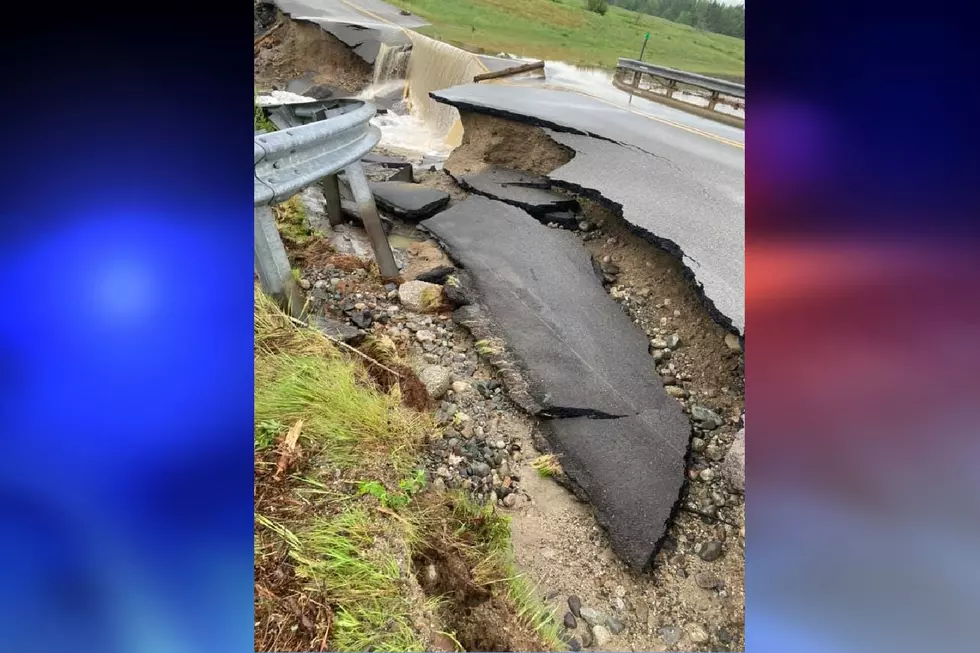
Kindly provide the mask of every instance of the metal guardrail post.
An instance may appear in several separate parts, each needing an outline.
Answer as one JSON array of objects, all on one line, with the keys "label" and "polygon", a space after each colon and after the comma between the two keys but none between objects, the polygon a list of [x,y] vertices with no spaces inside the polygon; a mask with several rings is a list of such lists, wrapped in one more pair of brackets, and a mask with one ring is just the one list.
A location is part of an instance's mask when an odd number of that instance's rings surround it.
[{"label": "metal guardrail post", "polygon": [[390,280],[395,278],[400,274],[378,213],[372,192],[360,161],[356,161],[348,166],[345,170],[352,194],[358,205],[360,215],[374,252],[381,276],[385,280]]},{"label": "metal guardrail post", "polygon": [[276,227],[272,209],[268,206],[259,206],[254,208],[254,248],[255,266],[263,292],[278,299],[288,307],[291,314],[298,318],[303,306],[301,293],[295,282],[286,252]]},{"label": "metal guardrail post", "polygon": [[326,208],[329,224],[334,227],[342,224],[343,220],[342,214],[338,175],[335,173],[324,178],[322,186],[326,203]]},{"label": "metal guardrail post", "polygon": [[323,118],[307,124],[293,125],[270,134],[257,134],[254,139],[255,262],[263,291],[276,296],[284,296],[293,311],[301,310],[301,294],[295,282],[269,206],[285,201],[301,190],[322,179],[330,225],[338,225],[342,220],[337,172],[345,170],[371,243],[381,276],[387,280],[397,278],[399,272],[381,222],[374,199],[360,161],[380,141],[380,130],[368,123],[377,112],[374,106],[366,102],[341,100],[334,103],[319,103],[311,117]]}]

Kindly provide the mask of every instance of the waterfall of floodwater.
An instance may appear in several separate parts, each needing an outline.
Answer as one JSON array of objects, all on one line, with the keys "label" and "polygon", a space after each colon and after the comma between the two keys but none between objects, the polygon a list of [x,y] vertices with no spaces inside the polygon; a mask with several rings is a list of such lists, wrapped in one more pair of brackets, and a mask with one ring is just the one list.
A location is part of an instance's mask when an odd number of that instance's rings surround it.
[{"label": "waterfall of floodwater", "polygon": [[437,134],[442,135],[447,144],[452,147],[459,145],[462,135],[458,112],[455,108],[436,102],[429,97],[430,92],[473,82],[473,77],[485,71],[473,54],[437,40],[410,31],[409,35],[413,43],[407,74],[409,103],[412,111]]},{"label": "waterfall of floodwater", "polygon": [[403,80],[406,76],[406,70],[411,50],[410,46],[402,45],[392,46],[382,42],[374,64],[373,84],[379,86],[397,80]]}]

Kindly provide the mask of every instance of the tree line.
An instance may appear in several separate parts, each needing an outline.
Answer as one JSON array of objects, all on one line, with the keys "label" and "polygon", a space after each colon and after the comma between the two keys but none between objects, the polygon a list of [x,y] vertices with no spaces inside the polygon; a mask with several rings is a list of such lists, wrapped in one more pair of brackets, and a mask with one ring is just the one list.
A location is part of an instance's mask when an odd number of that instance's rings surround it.
[{"label": "tree line", "polygon": [[663,18],[675,22],[692,26],[694,28],[744,39],[745,34],[744,5],[724,5],[712,0],[608,0],[613,4],[629,10]]}]

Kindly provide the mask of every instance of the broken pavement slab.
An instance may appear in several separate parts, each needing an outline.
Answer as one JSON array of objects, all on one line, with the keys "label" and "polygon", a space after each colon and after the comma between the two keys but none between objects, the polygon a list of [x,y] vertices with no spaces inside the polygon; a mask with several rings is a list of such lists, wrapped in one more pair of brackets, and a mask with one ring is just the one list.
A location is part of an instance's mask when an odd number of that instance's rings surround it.
[{"label": "broken pavement slab", "polygon": [[550,89],[492,84],[468,84],[430,93],[431,97],[462,110],[496,116],[546,128],[554,140],[575,150],[575,158],[549,175],[553,181],[622,209],[623,218],[647,238],[684,257],[683,261],[701,287],[715,318],[744,334],[744,131],[713,124],[698,129],[630,111],[581,94]]},{"label": "broken pavement slab", "polygon": [[514,205],[536,216],[552,212],[575,211],[580,207],[575,199],[550,191],[550,182],[545,178],[501,167],[491,167],[482,172],[462,175],[457,180],[463,188],[471,192]]},{"label": "broken pavement slab", "polygon": [[643,568],[655,552],[684,482],[684,463],[691,427],[676,401],[666,395],[647,352],[647,337],[608,295],[595,277],[587,251],[572,233],[548,228],[516,207],[475,195],[421,224],[441,240],[473,279],[476,297],[491,318],[495,330],[519,364],[531,398],[540,405],[546,433],[574,486],[593,503],[617,553],[633,568]]},{"label": "broken pavement slab", "polygon": [[416,221],[429,217],[449,204],[450,196],[447,192],[415,184],[396,181],[371,183],[370,187],[377,203],[381,209],[403,220]]}]

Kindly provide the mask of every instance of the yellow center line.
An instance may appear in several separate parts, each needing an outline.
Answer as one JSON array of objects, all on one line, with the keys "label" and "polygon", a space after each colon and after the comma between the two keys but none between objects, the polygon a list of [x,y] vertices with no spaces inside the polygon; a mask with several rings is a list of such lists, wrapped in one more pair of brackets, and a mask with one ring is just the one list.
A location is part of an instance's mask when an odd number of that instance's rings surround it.
[{"label": "yellow center line", "polygon": [[[744,143],[732,140],[695,128],[639,111],[628,108],[628,112],[695,134],[727,144],[740,149],[744,149]],[[344,4],[361,13],[371,17],[381,22],[395,27],[403,31],[410,40],[410,34],[414,32],[364,8],[353,4],[347,0],[339,0]],[[623,109],[620,105],[589,93],[573,89],[567,90],[591,98],[618,108]],[[467,53],[472,56],[477,64],[486,72],[490,72],[488,68],[478,56],[472,53]],[[521,86],[501,80],[496,83],[504,85]]]}]

